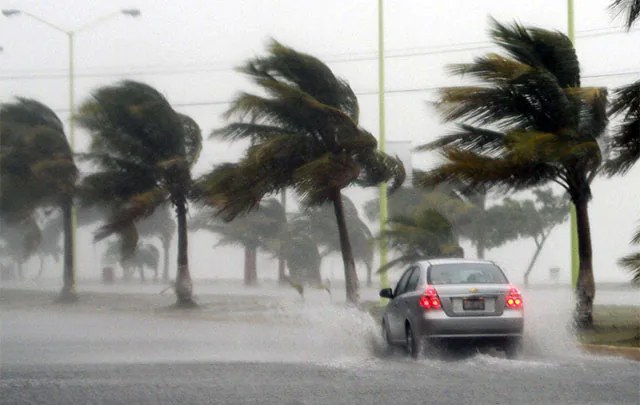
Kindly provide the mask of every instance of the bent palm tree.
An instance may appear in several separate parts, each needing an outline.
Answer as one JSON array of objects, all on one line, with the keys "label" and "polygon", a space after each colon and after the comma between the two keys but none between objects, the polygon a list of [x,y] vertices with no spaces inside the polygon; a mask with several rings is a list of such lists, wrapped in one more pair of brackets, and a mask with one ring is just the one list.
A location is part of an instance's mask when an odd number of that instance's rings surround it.
[{"label": "bent palm tree", "polygon": [[[341,251],[339,233],[336,224],[333,220],[334,214],[330,203],[308,208],[293,218],[291,226],[295,234],[303,234],[323,248],[321,255],[323,257],[329,254]],[[354,260],[360,262],[367,267],[367,286],[372,283],[371,276],[373,263],[374,249],[372,242],[373,235],[364,221],[360,218],[355,204],[344,195],[343,200],[345,219],[353,249]]]},{"label": "bent palm tree", "polygon": [[359,108],[356,96],[348,84],[335,76],[327,66],[315,57],[297,52],[274,41],[269,48],[269,56],[252,59],[240,71],[246,74],[267,93],[266,97],[243,93],[233,103],[225,116],[237,117],[238,121],[214,132],[214,136],[227,140],[249,139],[252,143],[240,163],[221,165],[202,179],[202,195],[207,203],[220,209],[218,214],[229,220],[256,207],[264,196],[291,187],[299,193],[305,206],[317,206],[329,201],[333,204],[338,228],[345,273],[347,300],[352,303],[359,300],[357,276],[343,208],[341,189],[352,185],[371,186],[394,179],[391,190],[401,185],[405,176],[401,161],[378,151],[376,139],[358,125]]},{"label": "bent palm tree", "polygon": [[145,282],[144,270],[149,267],[157,276],[158,270],[160,252],[155,245],[149,244],[139,244],[131,255],[125,256],[122,255],[122,248],[119,242],[111,242],[104,253],[105,262],[111,265],[119,263],[123,270],[123,278],[130,281],[135,271],[138,271],[142,282]]},{"label": "bent palm tree", "polygon": [[579,62],[571,42],[564,34],[536,28],[526,28],[518,24],[507,26],[493,20],[491,35],[494,42],[506,51],[507,57],[493,53],[477,59],[472,63],[452,66],[452,72],[461,75],[469,75],[480,80],[483,86],[450,88],[443,89],[438,107],[447,121],[460,120],[461,124],[458,131],[429,144],[423,148],[440,150],[446,162],[429,173],[429,183],[463,180],[473,188],[501,187],[508,190],[521,190],[553,182],[565,188],[576,207],[580,261],[577,288],[576,324],[579,328],[592,326],[592,310],[595,293],[588,205],[591,195],[590,180],[596,173],[601,161],[601,154],[598,142],[607,124],[606,110],[607,93],[605,88],[580,88]]},{"label": "bent palm tree", "polygon": [[133,224],[153,213],[156,208],[168,201],[175,207],[178,226],[178,237],[177,274],[175,288],[178,306],[190,307],[195,305],[192,296],[192,283],[189,271],[187,237],[187,207],[192,185],[191,169],[197,160],[201,149],[202,140],[199,126],[189,117],[174,111],[167,100],[155,89],[145,84],[132,81],[124,81],[116,85],[103,87],[94,92],[91,99],[81,106],[78,122],[91,133],[92,140],[87,157],[99,170],[87,176],[83,182],[86,204],[108,203],[112,211],[112,215],[96,234],[95,239],[100,240],[114,233],[124,233],[128,236],[126,246],[132,254],[137,242],[137,232]]},{"label": "bent palm tree", "polygon": [[391,248],[399,252],[399,256],[378,269],[377,273],[385,272],[397,265],[402,265],[417,260],[433,257],[462,256],[462,250],[458,245],[454,235],[452,225],[444,215],[432,209],[428,209],[420,213],[410,216],[397,215],[391,218],[388,223],[389,228],[385,230],[378,236],[378,240],[382,240],[389,244]]},{"label": "bent palm tree", "polygon": [[[169,264],[170,246],[176,230],[176,226],[175,219],[172,217],[169,203],[154,210],[153,214],[139,222],[136,227],[141,236],[156,237],[161,241],[163,252],[163,268],[162,281],[166,283],[169,281]],[[157,280],[157,273],[155,277]]]},{"label": "bent palm tree", "polygon": [[3,220],[10,224],[17,224],[35,222],[34,215],[36,209],[40,207],[56,207],[61,209],[63,216],[64,243],[63,286],[59,297],[59,301],[68,302],[76,301],[73,247],[72,220],[72,209],[78,170],[75,164],[71,150],[64,133],[63,124],[53,111],[43,104],[31,99],[19,98],[15,103],[3,103],[0,109],[0,137],[2,141],[2,151],[0,155],[0,214]]}]

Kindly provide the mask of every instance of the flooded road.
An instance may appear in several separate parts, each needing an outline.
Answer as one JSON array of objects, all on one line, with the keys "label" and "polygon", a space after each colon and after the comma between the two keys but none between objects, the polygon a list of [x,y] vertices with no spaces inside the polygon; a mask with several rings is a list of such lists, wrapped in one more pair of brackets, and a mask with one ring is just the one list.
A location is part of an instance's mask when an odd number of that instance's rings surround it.
[{"label": "flooded road", "polygon": [[400,353],[383,356],[376,322],[369,315],[341,306],[291,301],[277,309],[265,309],[258,320],[244,321],[240,318],[225,321],[204,319],[190,315],[186,317],[100,312],[95,313],[70,309],[9,309],[2,312],[0,398],[2,404],[107,404],[130,403],[153,404],[390,404],[397,403],[462,404],[638,404],[640,400],[640,362],[582,354],[566,326],[568,302],[548,294],[534,294],[528,299],[526,350],[522,358],[515,361],[479,354],[456,360],[410,360]]}]

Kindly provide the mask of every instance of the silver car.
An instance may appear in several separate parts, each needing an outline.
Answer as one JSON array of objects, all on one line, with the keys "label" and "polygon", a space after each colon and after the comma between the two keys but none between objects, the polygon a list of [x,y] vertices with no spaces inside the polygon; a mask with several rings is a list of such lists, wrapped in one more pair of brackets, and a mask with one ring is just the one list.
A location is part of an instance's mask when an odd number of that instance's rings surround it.
[{"label": "silver car", "polygon": [[388,288],[380,291],[380,297],[391,299],[383,312],[382,327],[383,337],[389,345],[401,345],[406,347],[409,354],[415,358],[431,349],[446,346],[450,348],[483,347],[491,346],[504,351],[508,358],[516,358],[520,351],[524,325],[523,300],[518,289],[511,285],[501,268],[492,261],[459,259],[424,260],[411,264],[403,273],[394,289]]}]

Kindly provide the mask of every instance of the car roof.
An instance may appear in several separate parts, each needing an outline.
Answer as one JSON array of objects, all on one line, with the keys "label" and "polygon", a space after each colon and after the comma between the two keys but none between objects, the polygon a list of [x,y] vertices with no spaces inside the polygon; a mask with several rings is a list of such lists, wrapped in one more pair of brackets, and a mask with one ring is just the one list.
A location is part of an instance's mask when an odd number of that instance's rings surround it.
[{"label": "car roof", "polygon": [[491,264],[495,265],[494,261],[477,259],[453,258],[435,258],[433,259],[422,260],[417,263],[423,264],[427,266],[443,264],[474,264],[480,263]]}]

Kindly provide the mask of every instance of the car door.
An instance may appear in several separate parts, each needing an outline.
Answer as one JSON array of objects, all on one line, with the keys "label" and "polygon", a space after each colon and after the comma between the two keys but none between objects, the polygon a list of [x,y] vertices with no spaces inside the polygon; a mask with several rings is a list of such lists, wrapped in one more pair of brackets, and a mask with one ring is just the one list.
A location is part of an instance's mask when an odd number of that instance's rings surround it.
[{"label": "car door", "polygon": [[410,266],[403,274],[399,280],[393,292],[394,298],[389,302],[387,310],[387,319],[389,328],[389,332],[393,341],[400,341],[404,340],[405,331],[404,330],[404,314],[400,312],[402,307],[400,304],[402,301],[402,297],[406,289],[410,277],[414,270],[414,266]]},{"label": "car door", "polygon": [[416,294],[415,294],[419,281],[421,272],[418,266],[414,265],[412,268],[406,284],[404,290],[398,300],[397,307],[398,318],[400,323],[401,323],[403,336],[404,336],[404,321],[408,319],[411,321],[413,320],[413,315],[412,313]]}]

